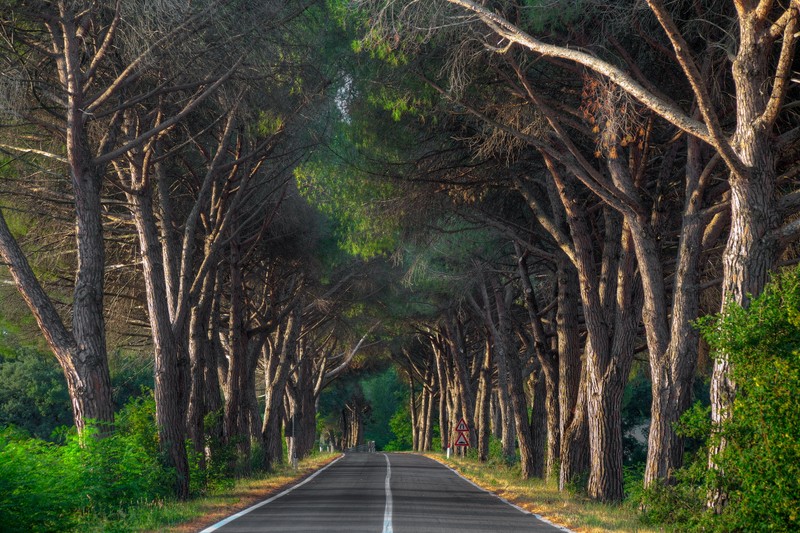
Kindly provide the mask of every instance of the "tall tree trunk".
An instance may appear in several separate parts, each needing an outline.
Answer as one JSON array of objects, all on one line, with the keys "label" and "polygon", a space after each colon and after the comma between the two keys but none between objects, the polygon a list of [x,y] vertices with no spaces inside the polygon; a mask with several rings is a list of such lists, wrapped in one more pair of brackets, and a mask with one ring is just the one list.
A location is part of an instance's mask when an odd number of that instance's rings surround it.
[{"label": "tall tree trunk", "polygon": [[469,436],[470,446],[474,447],[477,443],[474,430],[474,397],[468,371],[467,356],[464,340],[463,326],[457,317],[451,316],[447,323],[448,338],[452,359],[456,389],[462,411],[461,415],[470,429]]},{"label": "tall tree trunk", "polygon": [[522,285],[531,328],[535,343],[535,352],[542,370],[542,384],[545,388],[545,394],[544,405],[541,406],[546,414],[547,427],[546,432],[547,441],[546,462],[546,477],[551,478],[555,477],[558,463],[561,440],[559,402],[558,398],[559,382],[559,362],[558,353],[552,349],[547,339],[541,319],[535,293],[529,277],[526,256],[521,251],[520,246],[516,244],[516,252],[518,264],[518,271]]},{"label": "tall tree trunk", "polygon": [[197,305],[192,306],[190,317],[190,334],[189,349],[191,382],[189,400],[187,410],[187,433],[195,452],[200,458],[200,468],[205,469],[205,429],[204,420],[208,410],[206,399],[206,371],[208,367],[210,346],[209,337],[209,323],[213,298],[212,290],[215,284],[215,274],[211,272],[206,275]]},{"label": "tall tree trunk", "polygon": [[78,33],[72,17],[63,12],[62,41],[55,48],[63,47],[61,55],[57,56],[61,85],[66,91],[66,153],[75,200],[77,260],[78,264],[75,280],[72,308],[72,335],[77,346],[70,364],[74,371],[67,381],[73,401],[73,411],[79,432],[83,427],[86,419],[94,419],[101,423],[113,423],[113,406],[107,354],[103,299],[104,289],[105,253],[102,222],[101,191],[105,169],[93,163],[86,130],[85,102]]},{"label": "tall tree trunk", "polygon": [[[686,173],[686,187],[682,223],[678,247],[669,342],[665,352],[659,353],[655,342],[649,343],[652,390],[651,418],[644,483],[647,487],[656,480],[670,481],[674,471],[681,467],[683,462],[684,441],[675,431],[676,423],[690,405],[695,364],[697,360],[698,334],[692,323],[698,316],[700,290],[698,285],[702,244],[705,222],[701,213],[704,184],[707,178],[702,177],[701,142],[694,138],[688,138]],[[655,325],[648,324],[655,318],[644,314],[645,327],[655,329]],[[660,268],[652,275],[663,276]]]},{"label": "tall tree trunk", "polygon": [[585,367],[582,361],[578,322],[578,295],[575,290],[578,284],[578,277],[574,267],[563,255],[559,255],[557,275],[558,290],[557,299],[556,327],[559,358],[559,425],[561,437],[559,484],[560,490],[565,490],[569,484],[582,477],[588,470],[588,431],[585,401]]},{"label": "tall tree trunk", "polygon": [[[166,283],[158,231],[155,223],[150,188],[146,187],[128,196],[140,244],[147,303],[154,349],[156,418],[160,444],[170,467],[174,468],[176,473],[176,493],[181,500],[187,498],[189,489],[189,470],[185,444],[185,414],[182,410],[180,389],[182,381],[178,366],[178,346],[174,337],[166,297]],[[143,165],[131,165],[131,180],[134,185],[145,184],[145,176],[137,174],[147,167]]]},{"label": "tall tree trunk", "polygon": [[418,429],[419,425],[419,418],[416,403],[416,394],[414,384],[414,379],[411,371],[408,372],[409,378],[409,403],[408,405],[411,419],[412,435],[412,450],[419,451],[419,433]]},{"label": "tall tree trunk", "polygon": [[549,419],[547,409],[547,389],[542,369],[536,369],[530,378],[532,405],[529,427],[531,438],[531,446],[532,464],[531,477],[545,478],[549,475],[546,471],[549,447],[548,436],[548,425]]},{"label": "tall tree trunk", "polygon": [[423,447],[423,451],[432,451],[432,440],[433,434],[432,430],[433,426],[433,411],[435,395],[433,388],[434,382],[431,375],[430,388],[426,388],[426,394],[428,395],[427,408],[425,420],[426,420],[424,430]]},{"label": "tall tree trunk", "polygon": [[297,348],[297,341],[300,327],[298,313],[296,308],[288,314],[284,327],[276,333],[280,340],[279,346],[271,351],[266,364],[267,370],[265,376],[265,406],[262,429],[262,437],[265,455],[263,464],[266,469],[270,468],[275,461],[281,461],[282,455],[280,429],[280,424],[283,413],[283,397],[293,358]]},{"label": "tall tree trunk", "polygon": [[[628,317],[637,315],[631,300],[633,281],[633,253],[629,230],[624,232],[623,260],[619,256],[619,232],[618,217],[614,217],[609,208],[604,209],[606,234],[600,277],[595,273],[594,248],[587,222],[575,196],[572,180],[564,179],[553,166],[551,161],[547,162],[563,203],[574,244],[574,252],[587,332],[586,368],[587,386],[587,413],[589,422],[590,472],[588,484],[589,496],[600,501],[619,501],[623,498],[622,470],[621,421],[619,415],[619,402],[627,377],[624,371],[627,354],[621,350],[613,352],[611,333],[617,338],[623,333],[619,330],[620,324],[630,322]],[[609,309],[616,322],[609,325]]]},{"label": "tall tree trunk", "polygon": [[484,351],[479,378],[479,389],[477,410],[478,454],[479,460],[483,462],[487,461],[489,456],[490,426],[490,405],[492,394],[492,361],[491,357],[492,351],[489,332],[487,332]]},{"label": "tall tree trunk", "polygon": [[439,401],[438,405],[439,415],[440,441],[441,450],[445,450],[449,445],[449,424],[447,408],[447,379],[443,359],[444,355],[432,339],[431,344],[434,357],[434,362],[436,366],[437,380],[439,384]]},{"label": "tall tree trunk", "polygon": [[[524,382],[522,374],[522,365],[518,355],[514,353],[512,342],[512,327],[507,312],[507,303],[499,286],[493,278],[492,286],[498,321],[495,331],[496,336],[495,345],[500,358],[505,358],[508,375],[508,382],[517,440],[519,446],[521,473],[523,479],[543,474],[543,463],[538,465],[534,459]],[[540,466],[540,471],[537,472],[536,466]]]},{"label": "tall tree trunk", "polygon": [[250,440],[246,410],[247,354],[244,283],[241,268],[241,251],[235,228],[229,243],[230,297],[228,340],[228,366],[227,389],[224,419],[224,425],[227,442],[235,444],[241,459],[248,459],[250,451]]},{"label": "tall tree trunk", "polygon": [[516,455],[515,442],[514,420],[512,402],[509,382],[510,382],[507,359],[504,351],[498,350],[496,344],[493,350],[493,358],[497,367],[498,383],[498,402],[500,418],[501,440],[502,451],[504,458],[508,461],[513,461]]},{"label": "tall tree trunk", "polygon": [[[773,48],[777,35],[771,34],[770,11],[741,2],[737,7],[739,18],[739,36],[738,51],[732,66],[733,79],[736,87],[737,123],[731,144],[741,163],[741,169],[731,172],[729,181],[731,189],[731,228],[723,256],[722,310],[732,303],[748,307],[750,297],[759,295],[766,284],[769,272],[775,265],[781,247],[777,232],[781,221],[776,205],[775,183],[777,178],[776,165],[776,147],[773,136],[775,119],[785,94],[789,68],[781,62],[777,76],[771,71]],[[711,385],[712,426],[717,430],[730,419],[732,403],[736,390],[727,353],[720,353],[715,357]],[[799,7],[794,1],[788,12],[790,16],[783,34],[781,60],[793,58]],[[709,494],[708,505],[719,513],[727,502],[728,495],[717,489]],[[716,468],[715,458],[725,450],[728,442],[723,438],[709,450],[709,467]]]}]

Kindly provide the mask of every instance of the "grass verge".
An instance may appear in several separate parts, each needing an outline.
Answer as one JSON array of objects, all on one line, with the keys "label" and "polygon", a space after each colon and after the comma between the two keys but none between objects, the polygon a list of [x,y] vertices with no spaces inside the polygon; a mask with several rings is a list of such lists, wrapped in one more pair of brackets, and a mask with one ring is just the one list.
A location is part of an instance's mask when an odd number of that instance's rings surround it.
[{"label": "grass verge", "polygon": [[478,485],[528,511],[537,514],[558,525],[580,533],[621,532],[655,533],[661,530],[644,526],[640,523],[637,509],[632,504],[608,505],[595,502],[578,494],[558,491],[557,482],[537,479],[522,480],[518,468],[495,463],[481,463],[473,459],[452,456],[449,460],[442,454],[425,454],[429,457],[451,467]]},{"label": "grass verge", "polygon": [[271,472],[235,480],[223,488],[218,489],[207,495],[184,502],[172,501],[149,503],[130,508],[123,514],[100,521],[89,518],[80,527],[81,532],[160,532],[183,533],[196,532],[227,517],[286,489],[334,460],[339,454],[320,454],[300,461],[297,470],[292,469],[290,465],[279,465]]}]

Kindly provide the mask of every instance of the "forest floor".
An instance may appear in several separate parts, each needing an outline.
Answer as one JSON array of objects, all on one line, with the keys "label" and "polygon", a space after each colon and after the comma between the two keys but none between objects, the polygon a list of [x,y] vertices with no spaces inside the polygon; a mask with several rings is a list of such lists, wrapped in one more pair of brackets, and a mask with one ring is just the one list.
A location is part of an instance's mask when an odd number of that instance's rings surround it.
[{"label": "forest floor", "polygon": [[556,483],[537,479],[525,480],[521,479],[518,468],[492,463],[481,463],[474,459],[452,456],[448,459],[443,453],[429,453],[425,455],[450,467],[479,486],[532,513],[540,516],[555,524],[580,533],[624,532],[655,533],[662,530],[640,524],[638,510],[631,504],[610,505],[598,503],[580,495],[566,491],[560,492]]}]

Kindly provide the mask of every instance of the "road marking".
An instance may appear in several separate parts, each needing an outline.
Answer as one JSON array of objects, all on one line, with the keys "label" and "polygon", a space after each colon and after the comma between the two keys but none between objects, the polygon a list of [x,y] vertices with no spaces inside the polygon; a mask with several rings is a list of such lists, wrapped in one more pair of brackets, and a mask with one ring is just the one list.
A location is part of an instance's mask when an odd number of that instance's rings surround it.
[{"label": "road marking", "polygon": [[[330,463],[301,482],[268,499],[258,503],[217,523],[210,526],[200,532],[201,533],[209,533],[214,531],[254,510],[270,503],[284,496],[294,490],[308,483],[318,475],[330,467],[342,458],[344,456],[340,456]],[[391,525],[389,530],[391,533]]]},{"label": "road marking", "polygon": [[530,515],[543,522],[559,530],[570,533],[574,533],[572,530],[554,523],[539,514],[533,513],[511,502],[499,495],[485,488],[480,486],[471,480],[467,478],[459,472],[447,464],[428,458],[431,460],[448,469],[465,481],[476,488],[490,495],[495,497],[510,506],[525,514]]},{"label": "road marking", "polygon": [[385,482],[385,486],[386,500],[384,518],[383,533],[393,533],[392,516],[392,506],[393,508],[391,490],[391,467],[389,458],[387,454],[384,454],[387,466],[387,472]]}]

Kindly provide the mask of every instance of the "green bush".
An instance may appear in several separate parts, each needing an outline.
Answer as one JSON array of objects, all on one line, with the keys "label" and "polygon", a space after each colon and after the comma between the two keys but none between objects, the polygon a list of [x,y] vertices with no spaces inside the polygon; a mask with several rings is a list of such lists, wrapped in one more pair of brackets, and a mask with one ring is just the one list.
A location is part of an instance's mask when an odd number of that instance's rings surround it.
[{"label": "green bush", "polygon": [[746,310],[734,305],[722,316],[703,322],[702,331],[716,352],[729,354],[737,390],[730,421],[720,432],[728,442],[725,452],[715,459],[723,474],[710,479],[729,495],[729,503],[719,520],[722,528],[731,530],[800,531],[800,395],[800,268],[776,276],[763,293]]},{"label": "green bush", "polygon": [[637,484],[625,484],[631,500],[638,503],[642,512],[642,522],[646,524],[660,524],[673,531],[711,530],[716,529],[709,521],[714,518],[707,513],[705,501],[708,490],[707,477],[708,452],[706,445],[711,431],[710,416],[710,408],[698,402],[685,413],[676,429],[678,433],[689,439],[694,439],[704,444],[700,448],[686,457],[686,465],[675,473],[671,484],[654,483],[646,489],[641,489],[642,471]]},{"label": "green bush", "polygon": [[117,514],[134,505],[163,499],[171,493],[171,477],[161,466],[155,441],[154,404],[151,397],[134,400],[119,414],[119,426],[109,437],[97,438],[93,429],[89,428],[84,436],[68,435],[65,444],[55,444],[28,437],[13,429],[7,429],[0,433],[0,531],[61,531],[73,529],[88,517],[102,517]]},{"label": "green bush", "polygon": [[0,335],[3,345],[0,351],[0,426],[13,425],[28,432],[33,436],[43,439],[48,439],[57,427],[72,424],[72,415],[69,398],[62,370],[52,355],[42,353],[32,348],[17,345]]},{"label": "green bush", "polygon": [[[730,420],[712,434],[708,408],[696,405],[682,417],[679,432],[687,437],[707,443],[675,476],[675,483],[668,486],[656,484],[640,495],[645,521],[669,525],[678,531],[800,531],[800,377],[800,268],[776,276],[761,295],[753,300],[747,309],[730,304],[724,314],[699,321],[700,329],[716,354],[727,353],[732,369],[732,378],[737,387]],[[719,515],[706,510],[705,501],[710,490],[720,490],[728,495],[728,503]],[[723,452],[714,458],[718,469],[708,469],[707,445],[722,437],[728,442]]]},{"label": "green bush", "polygon": [[84,505],[76,490],[78,473],[66,467],[60,446],[28,437],[14,429],[9,428],[0,433],[0,530],[12,532],[17,531],[54,531],[70,529],[75,521],[75,512]]},{"label": "green bush", "polygon": [[384,450],[389,451],[398,451],[411,450],[412,446],[412,429],[410,412],[405,404],[401,404],[389,421],[389,426],[394,436],[392,440],[385,445]]}]

